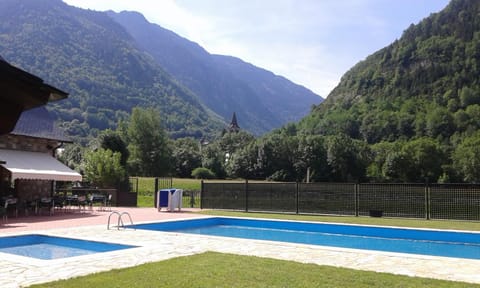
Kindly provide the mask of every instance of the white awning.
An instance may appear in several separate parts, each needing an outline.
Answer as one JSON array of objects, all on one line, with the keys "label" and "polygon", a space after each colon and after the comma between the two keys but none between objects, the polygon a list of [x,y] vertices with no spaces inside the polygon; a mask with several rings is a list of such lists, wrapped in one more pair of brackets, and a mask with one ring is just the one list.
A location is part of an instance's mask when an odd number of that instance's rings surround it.
[{"label": "white awning", "polygon": [[0,149],[0,159],[6,163],[0,165],[10,171],[12,180],[17,179],[53,180],[60,181],[81,181],[83,176],[63,164],[47,153],[34,152]]}]

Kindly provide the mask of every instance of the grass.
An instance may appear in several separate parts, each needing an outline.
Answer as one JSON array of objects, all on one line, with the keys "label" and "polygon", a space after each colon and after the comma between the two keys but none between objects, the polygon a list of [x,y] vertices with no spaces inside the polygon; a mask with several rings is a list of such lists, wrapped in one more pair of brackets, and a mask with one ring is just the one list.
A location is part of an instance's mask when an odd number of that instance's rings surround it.
[{"label": "grass", "polygon": [[298,263],[296,262],[249,256],[243,256],[210,252],[186,257],[181,257],[159,262],[146,264],[126,269],[120,269],[72,279],[31,286],[35,287],[60,287],[64,288],[105,287],[210,287],[338,287],[374,287],[448,287],[452,288],[461,287],[480,287],[480,285],[397,275],[382,273],[360,271],[349,269]]},{"label": "grass", "polygon": [[[154,207],[154,198],[155,182],[154,178],[150,177],[134,177],[138,179],[138,184],[137,207]],[[172,182],[172,186],[179,189],[183,189],[185,191],[200,191],[201,187],[201,180],[196,179],[178,178],[173,178]],[[133,185],[137,185],[135,181],[132,181]],[[162,188],[168,188],[166,187],[159,187]]]},{"label": "grass", "polygon": [[185,190],[201,191],[201,180],[197,179],[179,178],[174,178],[173,181],[173,187]]},{"label": "grass", "polygon": [[[132,177],[138,179],[138,184],[137,207],[153,207],[154,203],[154,199],[155,181],[153,177]],[[173,178],[172,182],[172,186],[179,189],[183,189],[185,191],[201,191],[201,180],[197,179],[181,178]],[[230,181],[236,182],[243,181],[241,180],[232,180]],[[230,180],[219,180],[217,181],[226,182]],[[208,182],[214,182],[217,180],[208,180]],[[133,185],[137,185],[135,181],[132,181]],[[162,188],[168,188],[166,187],[159,187]]]},{"label": "grass", "polygon": [[[185,190],[201,191],[201,179],[181,178],[172,178],[172,187]],[[155,186],[155,178],[151,177],[132,177],[138,179],[138,192],[141,193],[149,194],[153,195],[153,193]],[[242,182],[245,180],[204,180],[210,182],[214,182],[218,181],[223,183],[226,182]],[[264,181],[250,181],[253,182],[266,182]],[[169,187],[159,187],[162,188],[171,188]]]}]

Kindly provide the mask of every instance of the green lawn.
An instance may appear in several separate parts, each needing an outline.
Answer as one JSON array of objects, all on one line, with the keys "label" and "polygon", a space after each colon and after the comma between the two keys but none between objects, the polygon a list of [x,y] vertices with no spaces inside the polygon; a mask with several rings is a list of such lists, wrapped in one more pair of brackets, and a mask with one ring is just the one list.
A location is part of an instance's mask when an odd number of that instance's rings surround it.
[{"label": "green lawn", "polygon": [[[154,207],[154,195],[155,185],[154,178],[148,177],[134,177],[138,179],[138,184],[137,207]],[[201,187],[201,180],[196,179],[174,178],[173,177],[172,186],[179,189],[183,189],[185,191],[200,191]],[[165,187],[159,187],[162,188],[167,188]]]},{"label": "green lawn", "polygon": [[479,285],[395,275],[391,274],[359,271],[350,269],[332,267],[255,257],[208,252],[203,254],[185,257],[180,257],[164,261],[142,265],[131,268],[115,270],[77,278],[38,285],[31,287],[60,287],[64,288],[107,287],[207,287],[353,287],[359,288],[392,287],[480,287]]},{"label": "green lawn", "polygon": [[[154,198],[155,182],[154,178],[150,177],[133,177],[138,179],[138,184],[137,207],[153,207],[154,203]],[[181,178],[173,178],[172,186],[179,189],[183,189],[185,191],[201,191],[201,180],[197,179]],[[235,182],[240,182],[243,180],[208,180],[208,182],[212,182],[217,181],[226,182],[230,181]],[[184,199],[184,207],[189,207],[189,199]],[[196,203],[195,207],[199,207],[201,203]],[[133,182],[135,186],[136,184],[135,179]],[[158,187],[161,188],[167,188],[165,187]]]},{"label": "green lawn", "polygon": [[[199,191],[201,188],[201,180],[196,179],[182,178],[173,178],[172,183],[172,187],[173,187],[185,190],[195,190]],[[153,195],[155,187],[155,178],[149,177],[132,177],[138,180],[138,192],[144,194],[148,194]],[[171,188],[169,187],[158,187],[161,188]],[[135,180],[130,181],[135,184]]]}]

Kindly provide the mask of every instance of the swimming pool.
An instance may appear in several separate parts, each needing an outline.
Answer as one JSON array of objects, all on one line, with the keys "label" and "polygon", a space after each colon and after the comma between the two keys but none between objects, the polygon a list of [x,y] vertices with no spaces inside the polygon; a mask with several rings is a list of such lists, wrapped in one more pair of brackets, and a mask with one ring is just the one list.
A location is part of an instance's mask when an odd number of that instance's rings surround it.
[{"label": "swimming pool", "polygon": [[30,234],[28,235],[11,236],[5,237],[0,237],[0,252],[46,260],[65,258],[102,252],[106,252],[111,251],[136,247],[135,246],[104,242],[90,241],[68,238],[43,235],[39,234]]},{"label": "swimming pool", "polygon": [[247,219],[220,217],[174,221],[132,225],[137,229],[143,229],[159,231],[165,231],[253,239],[287,242],[349,248],[439,256],[474,259],[480,259],[480,233],[458,232],[451,231],[429,230],[352,225],[270,220]]}]

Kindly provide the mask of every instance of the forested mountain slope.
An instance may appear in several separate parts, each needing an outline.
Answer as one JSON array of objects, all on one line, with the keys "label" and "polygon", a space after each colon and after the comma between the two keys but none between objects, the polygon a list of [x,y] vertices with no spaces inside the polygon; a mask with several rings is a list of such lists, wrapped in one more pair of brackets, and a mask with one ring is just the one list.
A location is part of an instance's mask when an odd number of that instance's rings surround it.
[{"label": "forested mountain slope", "polygon": [[[326,156],[328,163],[346,175],[355,175],[359,178],[367,178],[379,181],[480,181],[480,60],[480,1],[452,0],[445,9],[426,18],[416,25],[412,25],[406,29],[401,37],[390,45],[369,56],[345,73],[338,85],[324,101],[294,127],[297,135],[314,135],[327,137],[331,146]],[[365,167],[364,171],[358,170],[354,171],[347,167]]]},{"label": "forested mountain slope", "polygon": [[96,131],[114,127],[118,120],[125,118],[131,113],[132,106],[156,107],[160,110],[166,127],[174,137],[192,136],[199,137],[206,134],[219,132],[224,125],[218,116],[206,109],[197,96],[181,85],[167,73],[147,54],[137,48],[134,39],[117,23],[104,13],[70,7],[59,0],[0,0],[0,55],[12,64],[41,77],[47,82],[70,93],[68,100],[58,102],[48,106],[66,129],[69,135],[80,138],[96,135]]},{"label": "forested mountain slope", "polygon": [[309,90],[282,77],[260,68],[254,66],[234,57],[217,55],[212,55],[197,44],[157,25],[148,22],[141,14],[133,12],[125,12],[117,13],[109,11],[109,15],[124,27],[136,40],[138,45],[154,57],[158,63],[183,84],[199,96],[203,103],[215,112],[223,117],[225,121],[230,121],[233,111],[237,114],[241,127],[258,135],[279,127],[289,122],[297,121],[309,113],[312,104],[319,104],[323,99]]},{"label": "forested mountain slope", "polygon": [[452,136],[459,137],[465,134],[470,134],[480,128],[479,116],[480,108],[480,1],[453,0],[444,10],[425,19],[417,25],[411,25],[397,41],[368,57],[345,73],[339,84],[318,108],[301,122],[301,127],[310,133],[331,134],[341,131],[354,138],[362,139],[370,143],[375,143],[385,140],[410,139],[425,136],[448,142]]}]

